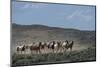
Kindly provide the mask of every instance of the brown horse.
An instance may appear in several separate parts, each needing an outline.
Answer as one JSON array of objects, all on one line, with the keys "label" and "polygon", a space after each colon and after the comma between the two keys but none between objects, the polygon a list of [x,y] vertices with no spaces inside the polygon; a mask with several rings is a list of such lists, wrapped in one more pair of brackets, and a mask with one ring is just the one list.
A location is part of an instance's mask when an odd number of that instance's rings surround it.
[{"label": "brown horse", "polygon": [[30,50],[32,54],[33,51],[36,51],[36,53],[40,53],[40,45],[38,46],[32,46],[34,45],[30,46]]}]

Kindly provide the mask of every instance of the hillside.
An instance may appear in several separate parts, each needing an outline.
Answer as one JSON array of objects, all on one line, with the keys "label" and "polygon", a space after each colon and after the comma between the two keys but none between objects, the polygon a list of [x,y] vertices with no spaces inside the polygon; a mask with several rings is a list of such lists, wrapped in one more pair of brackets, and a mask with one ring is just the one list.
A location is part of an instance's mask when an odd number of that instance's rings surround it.
[{"label": "hillside", "polygon": [[33,42],[42,41],[46,42],[49,41],[56,40],[60,41],[58,40],[62,41],[67,40],[71,41],[71,40],[75,41],[76,46],[75,44],[75,46],[78,48],[80,48],[80,45],[83,49],[83,45],[87,47],[89,45],[94,45],[95,47],[95,31],[85,31],[74,29],[67,28],[67,29],[64,28],[52,27],[41,25],[24,25],[12,24],[12,47],[14,50],[13,46],[14,48],[15,46],[20,44],[21,42],[25,44],[28,44]]}]

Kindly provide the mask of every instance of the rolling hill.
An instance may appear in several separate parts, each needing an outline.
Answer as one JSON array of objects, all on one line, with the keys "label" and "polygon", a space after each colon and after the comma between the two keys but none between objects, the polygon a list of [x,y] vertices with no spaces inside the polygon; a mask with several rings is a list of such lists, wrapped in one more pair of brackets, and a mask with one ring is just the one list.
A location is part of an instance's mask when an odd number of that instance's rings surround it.
[{"label": "rolling hill", "polygon": [[95,31],[86,31],[74,29],[69,28],[65,28],[51,27],[43,25],[21,25],[13,23],[12,26],[12,31],[11,29],[12,33],[11,31],[12,35],[12,39],[11,37],[12,43],[11,41],[12,45],[13,50],[14,49],[13,47],[17,46],[15,45],[20,45],[20,43],[28,44],[33,42],[44,41],[44,42],[56,40],[57,41],[61,40],[60,41],[68,40],[71,41],[71,40],[75,41],[75,44],[81,46],[79,45],[83,46],[81,45],[87,45],[85,46],[90,45],[94,45],[95,47],[95,38],[96,40],[95,34],[96,36]]}]

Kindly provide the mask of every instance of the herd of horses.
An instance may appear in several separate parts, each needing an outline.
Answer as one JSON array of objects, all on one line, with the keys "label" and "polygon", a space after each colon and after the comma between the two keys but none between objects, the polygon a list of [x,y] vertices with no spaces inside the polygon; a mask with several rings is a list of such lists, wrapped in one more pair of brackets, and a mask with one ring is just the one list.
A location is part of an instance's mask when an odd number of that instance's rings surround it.
[{"label": "herd of horses", "polygon": [[62,42],[61,41],[57,41],[45,42],[34,42],[30,44],[26,45],[24,44],[20,46],[17,46],[16,49],[17,53],[23,54],[22,53],[24,52],[25,54],[26,50],[30,50],[31,54],[32,53],[34,52],[38,54],[42,53],[42,50],[46,51],[51,50],[51,52],[55,53],[56,52],[57,53],[59,51],[63,51],[63,52],[69,49],[70,49],[71,52],[74,44],[74,41],[70,41],[66,40]]}]

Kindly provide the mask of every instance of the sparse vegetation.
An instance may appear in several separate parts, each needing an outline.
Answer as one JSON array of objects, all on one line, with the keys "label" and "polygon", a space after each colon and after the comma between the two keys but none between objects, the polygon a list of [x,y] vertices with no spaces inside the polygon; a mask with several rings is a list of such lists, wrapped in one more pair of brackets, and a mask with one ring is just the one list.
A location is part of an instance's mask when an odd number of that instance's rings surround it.
[{"label": "sparse vegetation", "polygon": [[[73,29],[67,28],[66,29],[62,28],[51,27],[42,25],[23,25],[13,24],[12,27],[12,54],[13,54],[12,59],[12,67],[27,65],[43,64],[47,63],[64,62],[73,62],[94,61],[96,60],[96,50],[95,45],[96,47],[95,41],[96,43],[95,31],[85,31]],[[78,49],[79,50],[74,50],[71,52],[69,51],[61,53],[56,53],[40,54],[19,54],[19,55],[15,53],[14,52],[17,42],[21,42],[25,41],[25,44],[28,44],[31,40],[31,42],[44,41],[42,42],[46,41],[59,40],[57,41],[61,40],[60,41],[66,40],[66,39],[70,41],[71,40],[75,40],[75,44],[74,49]],[[38,33],[40,34],[37,34]],[[89,47],[91,48],[88,48]]]},{"label": "sparse vegetation", "polygon": [[27,54],[23,55],[25,54],[17,55],[19,54],[14,54],[12,57],[12,65],[13,67],[18,66],[22,65],[20,66],[27,65],[31,65],[44,63],[59,62],[74,62],[89,61],[95,61],[96,59],[96,52],[95,48],[88,48],[88,49],[80,51],[76,51],[61,53],[55,53],[41,54],[35,54],[25,55]]}]

